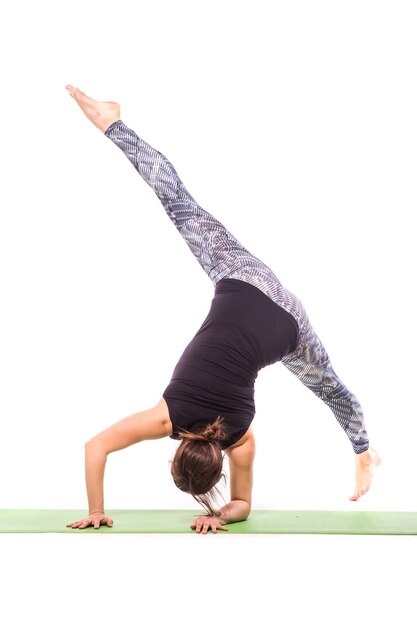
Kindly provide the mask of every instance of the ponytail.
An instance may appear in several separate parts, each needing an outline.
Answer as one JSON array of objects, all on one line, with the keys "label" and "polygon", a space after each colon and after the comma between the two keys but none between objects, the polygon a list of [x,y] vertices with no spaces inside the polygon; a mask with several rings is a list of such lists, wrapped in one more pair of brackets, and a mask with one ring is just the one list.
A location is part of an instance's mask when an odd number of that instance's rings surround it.
[{"label": "ponytail", "polygon": [[226,439],[227,437],[223,424],[223,417],[219,415],[213,423],[209,423],[197,432],[191,432],[184,429],[178,432],[181,439],[186,439],[194,441],[198,441],[220,443]]}]

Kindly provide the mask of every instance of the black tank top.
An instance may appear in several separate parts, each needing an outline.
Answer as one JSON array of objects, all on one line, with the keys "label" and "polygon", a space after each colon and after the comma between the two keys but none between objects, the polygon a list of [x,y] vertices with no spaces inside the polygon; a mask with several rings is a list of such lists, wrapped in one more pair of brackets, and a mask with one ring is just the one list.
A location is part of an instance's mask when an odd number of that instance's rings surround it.
[{"label": "black tank top", "polygon": [[173,429],[171,439],[179,439],[178,431],[183,428],[193,432],[222,416],[227,438],[222,444],[223,450],[241,438],[248,429],[255,415],[254,384],[260,369],[278,361],[294,350],[298,342],[299,330],[296,319],[255,286],[241,280],[225,278],[215,285],[215,292],[208,315],[194,337],[186,347],[175,368],[170,383],[162,394],[168,406]]}]

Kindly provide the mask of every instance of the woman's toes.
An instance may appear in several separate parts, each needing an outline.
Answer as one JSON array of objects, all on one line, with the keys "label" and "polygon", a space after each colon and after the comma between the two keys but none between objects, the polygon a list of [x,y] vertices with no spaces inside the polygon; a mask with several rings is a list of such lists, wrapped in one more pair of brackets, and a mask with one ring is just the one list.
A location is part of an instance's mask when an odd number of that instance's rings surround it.
[{"label": "woman's toes", "polygon": [[75,95],[78,90],[78,88],[77,88],[72,85],[66,85],[66,87],[69,92],[71,96],[75,98]]},{"label": "woman's toes", "polygon": [[350,500],[355,501],[359,499],[361,495],[360,490],[356,489],[355,489],[354,493],[350,498]]}]

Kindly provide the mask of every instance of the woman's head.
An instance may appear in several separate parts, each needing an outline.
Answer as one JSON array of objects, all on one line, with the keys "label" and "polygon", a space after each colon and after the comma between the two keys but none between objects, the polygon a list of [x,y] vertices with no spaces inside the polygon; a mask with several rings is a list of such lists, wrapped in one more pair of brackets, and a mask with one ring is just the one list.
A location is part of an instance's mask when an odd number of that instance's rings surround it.
[{"label": "woman's head", "polygon": [[179,435],[182,440],[175,453],[171,466],[171,472],[174,482],[179,489],[192,495],[194,499],[206,509],[210,516],[218,513],[215,509],[216,496],[220,493],[216,486],[222,476],[226,478],[223,469],[223,459],[221,442],[227,438],[221,424],[223,418],[219,416],[214,423],[209,424],[198,432],[180,431]]}]

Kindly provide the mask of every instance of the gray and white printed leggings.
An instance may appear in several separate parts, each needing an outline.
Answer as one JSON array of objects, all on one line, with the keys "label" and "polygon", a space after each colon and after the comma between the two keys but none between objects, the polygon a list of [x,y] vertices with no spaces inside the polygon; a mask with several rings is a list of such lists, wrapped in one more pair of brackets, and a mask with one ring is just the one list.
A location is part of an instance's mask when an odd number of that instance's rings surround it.
[{"label": "gray and white printed leggings", "polygon": [[354,452],[358,454],[368,449],[369,443],[361,406],[353,393],[347,389],[333,369],[328,354],[312,326],[302,303],[294,294],[283,286],[273,271],[251,253],[212,215],[200,207],[185,188],[176,171],[166,157],[143,140],[120,119],[108,126],[105,133],[124,153],[142,177],[155,192],[170,218],[202,267],[214,284],[224,278],[235,278],[254,285],[296,318],[300,329],[299,340],[295,350],[283,358],[282,362],[292,373],[330,408],[351,442]]}]

